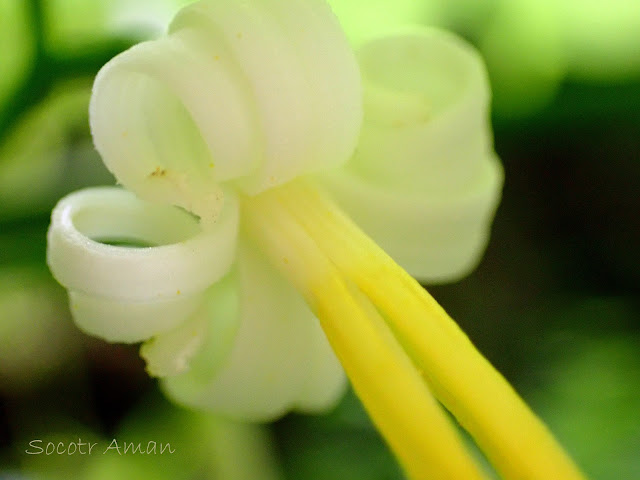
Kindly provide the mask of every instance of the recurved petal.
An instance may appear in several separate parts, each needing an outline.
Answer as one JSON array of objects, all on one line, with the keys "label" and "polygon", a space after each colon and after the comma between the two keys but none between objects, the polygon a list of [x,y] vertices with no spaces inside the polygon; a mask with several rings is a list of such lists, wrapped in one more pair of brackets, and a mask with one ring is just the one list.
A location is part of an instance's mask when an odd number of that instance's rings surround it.
[{"label": "recurved petal", "polygon": [[365,113],[363,127],[356,153],[345,167],[322,177],[323,182],[354,220],[400,264],[418,279],[432,282],[453,280],[465,275],[476,265],[486,245],[489,227],[501,193],[502,169],[493,150],[488,111],[490,89],[482,60],[473,48],[451,34],[432,29],[421,29],[412,32],[370,41],[360,51],[358,56],[363,76]]},{"label": "recurved petal", "polygon": [[326,3],[319,1],[254,0],[243,2],[212,0],[191,4],[177,15],[167,36],[134,46],[105,65],[96,78],[90,108],[90,120],[95,143],[107,166],[123,185],[147,200],[176,204],[202,217],[214,219],[217,213],[214,195],[220,182],[232,182],[250,194],[284,183],[301,174],[323,170],[345,162],[355,148],[362,116],[361,82],[356,60],[335,17]]},{"label": "recurved petal", "polygon": [[[113,341],[135,342],[172,328],[192,315],[201,303],[202,292],[228,272],[234,260],[238,223],[238,206],[235,198],[229,191],[225,196],[224,207],[217,223],[203,230],[195,217],[181,209],[142,201],[129,192],[112,186],[82,190],[63,198],[54,209],[48,235],[47,261],[54,277],[69,290],[71,309],[77,324],[88,333]],[[138,246],[113,245],[113,242]]]}]

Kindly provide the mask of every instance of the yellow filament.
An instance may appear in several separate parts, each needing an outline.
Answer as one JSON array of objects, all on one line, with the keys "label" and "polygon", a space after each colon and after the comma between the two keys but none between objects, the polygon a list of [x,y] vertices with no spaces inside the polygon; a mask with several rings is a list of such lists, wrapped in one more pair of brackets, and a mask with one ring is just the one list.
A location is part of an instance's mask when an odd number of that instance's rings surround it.
[{"label": "yellow filament", "polygon": [[[534,414],[508,383],[478,351],[450,317],[424,289],[364,234],[329,200],[304,183],[296,182],[275,191],[273,209],[284,209],[299,222],[338,269],[363,292],[382,313],[391,330],[415,365],[420,369],[435,395],[470,433],[503,477],[510,480],[531,479],[547,480],[551,479],[578,480],[584,477],[546,427]],[[355,348],[361,347],[354,339]]]},{"label": "yellow filament", "polygon": [[278,205],[278,198],[267,192],[253,200],[249,199],[243,204],[248,233],[258,239],[268,255],[305,297],[317,315],[330,342],[341,361],[356,391],[377,427],[396,455],[410,477],[417,480],[430,479],[472,480],[486,478],[465,450],[458,433],[397,341],[374,306],[354,285],[344,279],[332,263],[317,246],[316,242],[286,210]]}]

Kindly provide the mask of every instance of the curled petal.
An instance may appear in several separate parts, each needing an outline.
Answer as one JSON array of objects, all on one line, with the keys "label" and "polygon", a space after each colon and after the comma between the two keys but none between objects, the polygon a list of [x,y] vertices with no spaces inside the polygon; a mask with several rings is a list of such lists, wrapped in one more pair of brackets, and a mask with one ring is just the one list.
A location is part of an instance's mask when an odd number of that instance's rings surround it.
[{"label": "curled petal", "polygon": [[145,360],[147,364],[146,369],[149,375],[159,377],[178,375],[188,370],[192,358],[199,350],[207,333],[208,321],[208,312],[206,299],[188,320],[169,331],[161,333],[144,343],[140,350],[140,354]]},{"label": "curled petal", "polygon": [[171,298],[161,299],[156,298],[146,301],[129,301],[116,298],[108,298],[87,294],[69,289],[68,293],[71,312],[77,326],[86,333],[99,337],[111,342],[121,342],[134,343],[148,338],[155,334],[169,330],[194,315],[202,301],[201,293],[190,295],[175,295]]},{"label": "curled petal", "polygon": [[[225,195],[224,207],[217,223],[203,231],[195,217],[175,207],[161,206],[139,200],[131,193],[112,186],[82,190],[63,198],[54,209],[48,236],[47,262],[56,279],[69,290],[72,312],[78,325],[88,333],[113,341],[135,342],[172,328],[193,314],[201,302],[202,292],[229,270],[234,258],[238,224],[238,206],[234,195]],[[100,241],[125,241],[155,246],[133,248],[105,244]]]},{"label": "curled petal", "polygon": [[176,17],[166,37],[137,45],[109,62],[97,76],[90,108],[92,130],[96,145],[108,167],[123,185],[149,200],[175,203],[204,218],[216,218],[215,203],[210,198],[218,183],[233,180],[249,194],[290,180],[303,173],[321,170],[346,161],[355,147],[362,113],[359,71],[354,57],[332,12],[323,1],[282,0],[235,2],[219,0],[195,3],[182,10]]},{"label": "curled petal", "polygon": [[191,318],[171,331],[164,332],[143,344],[140,352],[147,364],[147,370],[150,375],[161,377],[171,377],[187,372],[187,367],[201,377],[211,376],[219,369],[221,364],[227,357],[232,347],[238,328],[238,297],[235,268],[230,273],[214,284],[205,292],[201,305]]},{"label": "curled petal", "polygon": [[[193,407],[211,409],[226,416],[256,421],[266,421],[276,418],[293,408],[310,411],[326,409],[339,399],[345,387],[344,374],[315,318],[301,297],[257,251],[254,246],[243,242],[238,255],[238,278],[231,278],[226,293],[219,290],[216,305],[226,304],[226,311],[220,309],[211,315],[210,336],[192,362],[191,369],[184,374],[164,379],[163,386],[168,395],[180,403]],[[238,325],[232,342],[226,341],[221,345],[221,338],[229,338],[229,325]],[[228,353],[221,357],[220,350]]]},{"label": "curled petal", "polygon": [[426,281],[442,281],[456,279],[468,273],[478,261],[488,239],[488,228],[500,196],[502,181],[502,170],[493,150],[488,114],[489,90],[486,73],[481,59],[473,49],[455,36],[435,30],[425,30],[374,40],[363,47],[358,56],[363,74],[365,115],[362,132],[355,155],[345,167],[324,177],[325,183],[345,209],[365,231],[414,276]]}]

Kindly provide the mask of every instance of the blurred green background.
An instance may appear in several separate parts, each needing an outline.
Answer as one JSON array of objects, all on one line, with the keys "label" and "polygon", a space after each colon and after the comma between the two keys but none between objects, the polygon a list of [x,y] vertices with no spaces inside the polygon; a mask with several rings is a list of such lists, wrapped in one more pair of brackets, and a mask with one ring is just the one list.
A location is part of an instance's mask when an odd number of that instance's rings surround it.
[{"label": "blurred green background", "polygon": [[[636,0],[450,0],[335,0],[331,2],[353,42],[409,22],[449,27],[475,44],[485,56],[494,90],[493,119],[496,149],[505,164],[506,184],[487,254],[477,271],[457,284],[429,288],[491,361],[506,375],[593,479],[640,479],[640,3]],[[260,431],[171,406],[158,393],[134,347],[107,344],[79,333],[69,318],[64,290],[53,281],[44,263],[49,210],[62,195],[83,186],[114,183],[91,146],[86,110],[93,76],[108,59],[134,42],[160,34],[175,11],[189,0],[0,0],[0,480],[27,478],[349,479],[398,480],[402,475],[351,392],[335,411],[323,416],[291,415]],[[105,447],[112,438],[170,441],[181,453],[169,457],[26,455],[32,439],[55,442],[100,441]]]}]

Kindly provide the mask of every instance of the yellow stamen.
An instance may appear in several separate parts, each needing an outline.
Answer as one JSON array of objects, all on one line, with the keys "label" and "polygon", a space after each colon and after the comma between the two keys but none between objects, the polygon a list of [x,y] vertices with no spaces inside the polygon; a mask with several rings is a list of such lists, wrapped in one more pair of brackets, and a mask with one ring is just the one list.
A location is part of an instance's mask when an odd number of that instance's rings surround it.
[{"label": "yellow stamen", "polygon": [[[329,340],[341,361],[355,389],[376,425],[412,479],[484,479],[484,475],[468,454],[455,427],[432,395],[417,369],[411,362],[372,303],[351,283],[344,278],[301,225],[280,203],[280,195],[269,192],[244,202],[245,223],[250,235],[258,238],[270,258],[282,260],[277,262],[282,271],[303,294],[318,317]],[[282,261],[284,252],[287,256],[287,262]]]},{"label": "yellow stamen", "polygon": [[[293,216],[316,241],[318,246],[340,271],[361,290],[384,315],[392,332],[416,366],[422,371],[429,386],[437,397],[469,432],[505,479],[551,479],[576,480],[585,478],[546,428],[508,383],[478,351],[457,325],[428,293],[340,211],[338,207],[311,187],[301,182],[295,182],[274,192],[274,208],[281,208]],[[360,348],[357,338],[353,338],[351,348]]]}]

